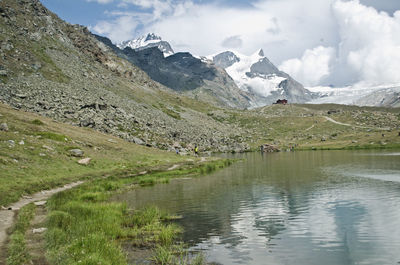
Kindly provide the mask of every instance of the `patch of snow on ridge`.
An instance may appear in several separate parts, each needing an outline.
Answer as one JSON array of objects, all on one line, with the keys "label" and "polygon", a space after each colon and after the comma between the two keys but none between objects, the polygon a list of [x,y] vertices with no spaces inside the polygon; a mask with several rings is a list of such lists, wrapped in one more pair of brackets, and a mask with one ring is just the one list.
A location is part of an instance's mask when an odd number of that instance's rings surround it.
[{"label": "patch of snow on ridge", "polygon": [[384,95],[389,91],[396,91],[400,92],[400,84],[389,85],[371,86],[366,85],[362,84],[356,84],[352,86],[343,87],[339,88],[318,86],[320,87],[308,87],[306,88],[312,92],[319,93],[319,98],[313,100],[308,103],[316,104],[333,103],[339,104],[354,105],[363,105],[378,106],[380,102],[370,102],[370,104],[362,104],[362,99],[366,97],[375,93]]},{"label": "patch of snow on ridge", "polygon": [[123,43],[117,44],[117,48],[123,49],[127,47],[129,47],[133,49],[134,50],[138,50],[151,47],[158,47],[163,53],[165,58],[166,57],[167,57],[174,54],[174,52],[168,42],[162,40],[162,38],[158,36],[153,33],[149,33],[138,38],[122,42]]},{"label": "patch of snow on ridge", "polygon": [[248,91],[250,87],[254,92],[264,97],[266,97],[270,95],[272,91],[275,91],[280,89],[278,86],[285,78],[274,75],[276,74],[268,75],[261,75],[254,77],[250,77],[245,74],[251,71],[251,66],[264,58],[263,54],[260,50],[255,53],[249,56],[244,55],[237,52],[232,52],[241,60],[235,63],[226,69],[227,73],[231,76],[241,90]]}]

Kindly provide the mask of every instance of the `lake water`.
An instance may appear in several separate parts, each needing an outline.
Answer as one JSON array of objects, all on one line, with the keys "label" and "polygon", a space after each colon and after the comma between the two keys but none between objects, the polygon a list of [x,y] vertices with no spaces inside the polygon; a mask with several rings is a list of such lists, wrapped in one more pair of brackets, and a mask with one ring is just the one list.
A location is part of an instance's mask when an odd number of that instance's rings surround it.
[{"label": "lake water", "polygon": [[126,200],[130,207],[140,207],[148,205],[155,205],[172,213],[184,216],[179,222],[184,229],[183,239],[195,250],[203,250],[208,261],[223,264],[285,264],[324,265],[369,264],[373,265],[400,264],[400,152],[388,151],[305,151],[297,152],[264,154],[252,153],[241,155],[245,160],[234,164],[230,167],[207,176],[191,179],[177,179],[168,184],[163,184],[135,190],[119,196],[119,200]]}]

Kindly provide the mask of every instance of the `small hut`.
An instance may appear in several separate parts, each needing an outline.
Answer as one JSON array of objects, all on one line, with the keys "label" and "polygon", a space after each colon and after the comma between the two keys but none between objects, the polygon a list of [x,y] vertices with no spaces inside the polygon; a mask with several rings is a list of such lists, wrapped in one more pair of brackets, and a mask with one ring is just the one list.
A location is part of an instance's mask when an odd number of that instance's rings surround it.
[{"label": "small hut", "polygon": [[280,104],[285,105],[289,102],[285,99],[281,99],[283,100],[279,99],[276,101],[277,102],[273,104]]}]

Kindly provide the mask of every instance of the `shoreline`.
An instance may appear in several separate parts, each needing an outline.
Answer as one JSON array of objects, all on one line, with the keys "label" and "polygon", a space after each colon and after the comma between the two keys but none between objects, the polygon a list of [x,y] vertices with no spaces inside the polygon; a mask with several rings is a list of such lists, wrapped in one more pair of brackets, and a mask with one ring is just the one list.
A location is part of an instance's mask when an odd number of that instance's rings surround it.
[{"label": "shoreline", "polygon": [[[120,227],[115,230],[111,229],[110,239],[103,242],[107,245],[113,244],[114,254],[121,257],[119,241],[124,239],[129,240],[136,237],[139,229],[132,220],[134,215],[142,210],[132,212],[120,203],[114,203],[107,200],[115,193],[134,188],[161,183],[168,183],[169,179],[183,177],[196,177],[207,174],[230,165],[233,160],[225,159],[213,159],[211,160],[203,159],[199,161],[182,165],[176,166],[171,171],[171,166],[164,170],[154,170],[142,175],[138,174],[125,176],[121,175],[95,179],[84,182],[78,182],[73,185],[67,185],[63,188],[57,188],[45,193],[41,192],[32,196],[28,199],[23,199],[11,205],[15,210],[34,201],[48,199],[46,204],[46,215],[48,219],[46,234],[51,234],[63,228],[70,230],[78,229],[86,222],[85,215],[89,212],[95,216],[98,208],[103,209],[99,212],[110,212],[110,216],[116,214],[116,218],[112,223],[119,223]],[[162,251],[158,248],[176,248],[172,241],[179,233],[179,228],[163,225],[163,221],[174,219],[166,214],[156,213],[159,215],[152,220],[152,225],[156,224],[161,226],[157,228],[163,233],[169,234],[168,244],[163,244],[165,239],[153,239],[163,235],[157,235],[157,231],[147,232],[153,235],[144,237],[140,240],[149,241],[144,245],[151,246],[152,250]],[[52,247],[43,251],[42,256],[50,259],[53,264],[58,258],[54,256],[58,252],[60,245],[46,243]],[[12,221],[2,230],[10,229],[14,223],[18,220],[18,216],[15,211],[4,210],[4,212],[12,215],[7,217]],[[76,221],[75,226],[70,222],[66,228],[63,220],[71,218]],[[102,221],[95,225],[103,227],[104,222]],[[91,237],[87,235],[80,240],[85,240]],[[143,217],[137,217],[137,220],[147,219]],[[147,208],[142,215],[147,216]],[[171,249],[169,255],[171,256],[174,251]],[[66,207],[73,212],[68,212],[65,208]],[[151,209],[149,211],[157,212],[157,210]],[[5,249],[6,245],[2,245],[2,249]],[[169,253],[164,249],[164,254]],[[185,252],[184,247],[180,251]],[[65,243],[70,242],[70,240],[63,242]],[[9,248],[8,253],[12,252]],[[74,260],[75,263],[80,260]],[[98,227],[99,231],[103,230]]]}]

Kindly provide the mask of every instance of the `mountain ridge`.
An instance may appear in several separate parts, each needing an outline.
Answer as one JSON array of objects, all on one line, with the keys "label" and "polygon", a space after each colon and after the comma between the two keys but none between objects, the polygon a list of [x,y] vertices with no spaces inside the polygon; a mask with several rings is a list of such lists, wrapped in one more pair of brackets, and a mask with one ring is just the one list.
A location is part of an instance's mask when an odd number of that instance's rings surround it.
[{"label": "mountain ridge", "polygon": [[250,106],[249,100],[252,96],[239,89],[233,80],[224,69],[216,67],[212,62],[200,59],[187,52],[178,52],[167,57],[163,56],[162,51],[156,46],[138,50],[127,47],[122,50],[113,44],[110,40],[105,37],[98,36],[97,39],[101,41],[108,46],[121,57],[124,58],[144,71],[154,80],[172,89],[190,97],[212,103],[217,106],[235,108],[246,108]]},{"label": "mountain ridge", "polygon": [[175,53],[172,48],[170,44],[166,41],[163,41],[161,37],[153,33],[147,33],[149,34],[145,35],[139,37],[135,39],[124,41],[116,45],[116,46],[122,50],[123,50],[128,47],[136,51],[144,50],[145,49],[149,48],[156,47],[161,51],[163,52],[165,58],[166,57],[167,57],[174,54]]},{"label": "mountain ridge", "polygon": [[292,103],[304,103],[312,99],[315,95],[306,89],[298,82],[285,72],[279,70],[265,55],[263,50],[261,49],[249,56],[243,55],[236,52],[226,51],[215,55],[207,56],[208,59],[213,61],[217,66],[224,67],[229,75],[232,77],[240,89],[256,96],[256,100],[250,103],[255,107],[269,105],[275,102],[279,99],[286,99]]}]

